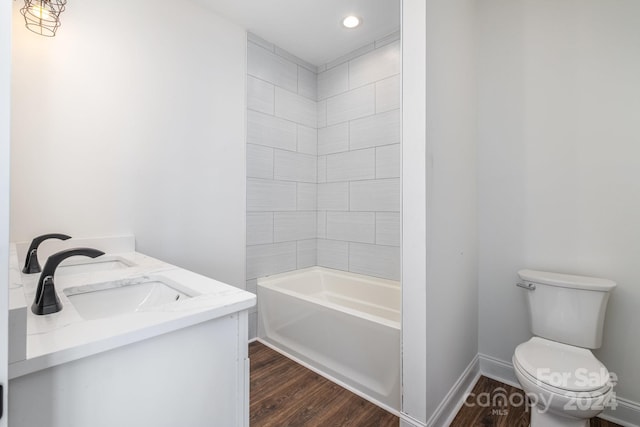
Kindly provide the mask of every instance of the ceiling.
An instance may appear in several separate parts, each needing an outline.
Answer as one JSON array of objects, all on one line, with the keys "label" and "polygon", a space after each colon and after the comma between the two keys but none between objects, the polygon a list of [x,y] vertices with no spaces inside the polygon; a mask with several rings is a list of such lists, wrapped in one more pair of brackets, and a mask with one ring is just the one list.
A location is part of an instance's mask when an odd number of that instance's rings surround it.
[{"label": "ceiling", "polygon": [[[400,0],[195,0],[199,3],[240,26],[287,51],[315,65],[322,65],[364,45],[398,30],[400,26]],[[341,24],[342,18],[353,13],[362,18],[362,24],[356,29],[350,30],[343,28]]]}]

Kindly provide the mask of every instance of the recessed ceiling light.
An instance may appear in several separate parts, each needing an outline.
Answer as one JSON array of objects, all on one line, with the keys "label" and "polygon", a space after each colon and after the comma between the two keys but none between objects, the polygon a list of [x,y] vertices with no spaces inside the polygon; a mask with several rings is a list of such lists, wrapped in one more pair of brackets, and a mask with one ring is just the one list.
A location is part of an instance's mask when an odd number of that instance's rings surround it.
[{"label": "recessed ceiling light", "polygon": [[358,17],[353,15],[349,15],[343,19],[342,24],[345,28],[352,29],[358,27],[361,23],[361,19]]}]

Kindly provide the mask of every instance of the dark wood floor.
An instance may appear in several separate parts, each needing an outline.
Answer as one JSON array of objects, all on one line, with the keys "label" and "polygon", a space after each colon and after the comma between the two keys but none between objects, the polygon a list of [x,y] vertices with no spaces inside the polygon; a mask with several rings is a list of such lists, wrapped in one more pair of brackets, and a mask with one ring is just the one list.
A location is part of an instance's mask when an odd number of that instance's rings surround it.
[{"label": "dark wood floor", "polygon": [[310,427],[314,426],[333,427],[347,426],[358,427],[398,427],[399,419],[395,416],[283,356],[260,343],[254,342],[249,345],[251,371],[250,378],[250,426],[255,427],[269,426],[280,427]]},{"label": "dark wood floor", "polygon": [[[481,377],[467,400],[468,405],[463,406],[452,422],[451,427],[529,427],[530,411],[525,405],[518,405],[524,398],[523,392],[516,388],[485,377]],[[592,418],[590,427],[622,427],[616,424],[597,418]],[[490,401],[496,403],[492,405],[474,405],[481,393],[488,393],[483,396],[490,396]],[[498,395],[514,396],[519,396],[511,398],[511,402],[515,402],[517,406],[501,406],[502,401]]]},{"label": "dark wood floor", "polygon": [[[250,343],[249,351],[251,365],[250,420],[251,427],[339,427],[343,426],[360,427],[398,427],[399,419],[395,416],[259,343]],[[521,390],[482,376],[467,399],[468,405],[463,406],[452,422],[451,427],[529,427],[530,411],[525,405],[503,406],[499,403],[492,405],[474,405],[474,398],[484,393],[494,402],[502,402],[495,395],[520,396],[511,398],[511,402],[521,402],[525,397]],[[595,417],[591,422],[591,427],[622,427],[618,425]]]}]

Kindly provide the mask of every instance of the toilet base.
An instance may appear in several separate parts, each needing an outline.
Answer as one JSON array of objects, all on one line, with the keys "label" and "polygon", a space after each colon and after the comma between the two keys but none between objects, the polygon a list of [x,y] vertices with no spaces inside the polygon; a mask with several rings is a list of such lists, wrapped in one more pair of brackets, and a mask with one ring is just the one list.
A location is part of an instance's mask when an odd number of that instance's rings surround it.
[{"label": "toilet base", "polygon": [[530,427],[589,427],[589,419],[578,419],[560,416],[551,412],[546,412],[542,413],[535,407],[531,409],[531,420]]}]

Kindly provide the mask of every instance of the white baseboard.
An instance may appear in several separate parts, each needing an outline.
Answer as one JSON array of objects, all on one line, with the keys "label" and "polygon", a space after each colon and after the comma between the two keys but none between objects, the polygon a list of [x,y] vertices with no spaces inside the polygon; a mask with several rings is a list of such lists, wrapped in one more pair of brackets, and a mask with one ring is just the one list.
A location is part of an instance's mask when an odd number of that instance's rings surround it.
[{"label": "white baseboard", "polygon": [[401,413],[400,416],[400,427],[426,427],[426,425],[422,422],[413,418],[405,413]]},{"label": "white baseboard", "polygon": [[480,368],[478,355],[476,355],[439,405],[434,413],[427,422],[426,426],[431,427],[445,427],[449,426],[463,405],[468,394],[472,390],[480,376]]},{"label": "white baseboard", "polygon": [[615,410],[608,408],[599,416],[602,418],[620,425],[624,427],[640,427],[640,404],[620,397],[616,395],[617,406]]},{"label": "white baseboard", "polygon": [[496,358],[479,353],[480,371],[483,376],[493,379],[520,389],[521,387],[516,377],[512,363],[506,362]]},{"label": "white baseboard", "polygon": [[[512,363],[507,362],[484,354],[479,354],[480,373],[484,376],[504,383],[520,389],[522,389],[516,377]],[[599,416],[602,418],[620,425],[624,427],[640,427],[640,404],[616,395],[617,405],[615,410],[608,408]]]}]

